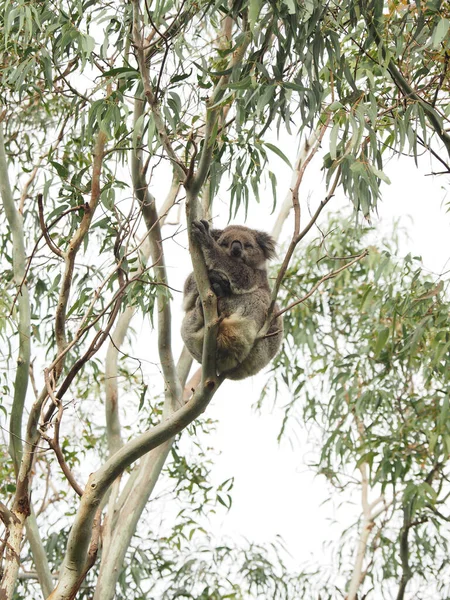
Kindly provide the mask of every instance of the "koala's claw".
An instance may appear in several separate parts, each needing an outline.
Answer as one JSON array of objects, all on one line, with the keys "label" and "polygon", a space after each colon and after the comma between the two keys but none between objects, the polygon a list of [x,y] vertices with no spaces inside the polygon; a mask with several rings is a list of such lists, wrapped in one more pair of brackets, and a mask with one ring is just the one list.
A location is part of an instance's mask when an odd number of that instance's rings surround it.
[{"label": "koala's claw", "polygon": [[192,234],[195,240],[201,244],[208,245],[211,241],[211,236],[208,221],[203,219],[201,220],[192,222]]}]

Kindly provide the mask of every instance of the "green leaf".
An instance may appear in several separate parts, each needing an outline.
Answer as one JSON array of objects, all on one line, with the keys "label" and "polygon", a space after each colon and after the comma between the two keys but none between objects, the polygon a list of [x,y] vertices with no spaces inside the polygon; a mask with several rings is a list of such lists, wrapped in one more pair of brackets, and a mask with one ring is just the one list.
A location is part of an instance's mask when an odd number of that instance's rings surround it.
[{"label": "green leaf", "polygon": [[253,32],[261,10],[262,4],[262,0],[249,0],[249,7],[248,11],[249,19],[250,30]]},{"label": "green leaf", "polygon": [[333,127],[330,136],[330,156],[333,161],[336,160],[337,156],[337,138],[340,127],[340,123],[336,122]]},{"label": "green leaf", "polygon": [[140,399],[138,409],[138,413],[141,410],[144,404],[146,393],[148,388],[148,384],[145,384],[140,395]]},{"label": "green leaf", "polygon": [[277,186],[277,182],[276,175],[271,171],[269,171],[269,177],[271,184],[273,198],[273,202],[272,209],[271,213],[273,213],[275,209],[276,205],[277,197],[276,190]]},{"label": "green leaf", "polygon": [[338,101],[333,101],[328,108],[329,111],[334,112],[344,107],[342,103]]},{"label": "green leaf", "polygon": [[375,346],[375,350],[374,351],[375,357],[379,357],[379,356],[389,337],[390,330],[389,327],[385,327],[379,331]]},{"label": "green leaf", "polygon": [[376,176],[377,177],[383,181],[388,184],[392,184],[390,180],[384,172],[374,167],[373,165],[369,164],[368,166],[369,168]]},{"label": "green leaf", "polygon": [[283,4],[284,4],[287,6],[289,14],[295,14],[295,4],[294,0],[283,0]]},{"label": "green leaf", "polygon": [[104,72],[101,75],[101,77],[111,77],[119,75],[128,79],[133,79],[140,78],[140,72],[137,70],[130,67],[117,67],[119,68],[114,68]]},{"label": "green leaf", "polygon": [[285,155],[279,148],[274,145],[267,142],[264,142],[264,146],[276,154],[292,169],[292,166],[289,160]]},{"label": "green leaf", "polygon": [[437,48],[443,40],[447,34],[450,26],[450,22],[447,18],[442,18],[439,22],[434,31],[432,37],[432,44],[433,48]]},{"label": "green leaf", "polygon": [[63,165],[59,163],[54,161],[50,161],[50,164],[54,167],[58,174],[62,179],[67,179],[69,172],[67,168]]}]

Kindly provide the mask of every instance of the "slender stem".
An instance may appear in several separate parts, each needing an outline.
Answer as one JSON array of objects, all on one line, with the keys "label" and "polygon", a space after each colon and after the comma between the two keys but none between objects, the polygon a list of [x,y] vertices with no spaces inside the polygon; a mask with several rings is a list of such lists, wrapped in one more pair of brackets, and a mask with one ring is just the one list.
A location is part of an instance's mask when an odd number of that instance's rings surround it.
[{"label": "slender stem", "polygon": [[[161,229],[155,199],[149,192],[147,183],[143,174],[143,168],[142,153],[139,149],[139,143],[137,149],[132,152],[131,161],[134,192],[139,201],[149,236],[150,251],[158,282],[168,287],[168,281],[164,258],[164,253],[162,243]],[[157,296],[158,318],[158,346],[160,359],[166,384],[166,393],[174,409],[181,400],[181,389],[176,370],[172,352],[171,335],[171,309],[168,297],[158,291]],[[142,97],[136,97],[135,101],[134,122],[143,114],[145,101]]]},{"label": "slender stem", "polygon": [[10,421],[10,437],[9,448],[13,461],[16,473],[18,473],[22,452],[22,423],[24,406],[28,384],[31,348],[30,343],[31,328],[30,321],[30,304],[28,287],[24,281],[26,257],[22,216],[15,206],[10,183],[5,148],[3,129],[3,123],[1,120],[0,125],[0,193],[7,221],[12,234],[13,275],[15,284],[20,290],[18,301],[18,320],[19,348],[17,358],[17,367],[14,385],[14,395]]},{"label": "slender stem", "polygon": [[328,115],[326,122],[323,123],[316,135],[316,139],[314,144],[310,149],[303,162],[297,162],[297,167],[295,184],[290,191],[295,215],[294,224],[294,229],[291,240],[282,264],[278,272],[277,277],[272,292],[272,297],[264,329],[267,332],[273,319],[273,315],[277,297],[281,284],[295,249],[297,245],[303,236],[303,232],[300,232],[300,218],[301,214],[298,194],[303,177],[307,167],[318,150],[322,139],[328,127],[329,121],[331,117]]}]

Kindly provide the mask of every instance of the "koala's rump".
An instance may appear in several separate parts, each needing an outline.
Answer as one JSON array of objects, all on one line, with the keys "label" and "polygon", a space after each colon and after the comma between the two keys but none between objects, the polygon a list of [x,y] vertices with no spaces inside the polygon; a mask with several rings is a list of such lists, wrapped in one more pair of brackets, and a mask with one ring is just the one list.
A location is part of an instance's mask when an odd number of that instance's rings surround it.
[{"label": "koala's rump", "polygon": [[[240,380],[256,374],[270,362],[274,358],[278,351],[282,341],[283,335],[283,326],[282,317],[278,317],[270,328],[266,337],[256,340],[252,348],[247,356],[239,366],[227,372],[227,378],[234,380]],[[277,306],[275,310],[279,310]]]},{"label": "koala's rump", "polygon": [[[274,322],[265,338],[255,341],[255,337],[265,321],[271,297],[269,289],[257,289],[247,293],[237,294],[218,298],[218,315],[224,319],[219,327],[218,344],[218,372],[225,371],[228,379],[239,380],[254,375],[267,365],[276,354],[280,346],[283,334],[282,318],[280,317]],[[182,333],[183,340],[191,354],[198,362],[202,362],[204,324],[201,304],[196,303],[193,309],[187,311],[183,322]],[[234,361],[236,365],[236,358],[239,364],[231,368],[227,366]],[[251,347],[245,352],[245,344]]]}]

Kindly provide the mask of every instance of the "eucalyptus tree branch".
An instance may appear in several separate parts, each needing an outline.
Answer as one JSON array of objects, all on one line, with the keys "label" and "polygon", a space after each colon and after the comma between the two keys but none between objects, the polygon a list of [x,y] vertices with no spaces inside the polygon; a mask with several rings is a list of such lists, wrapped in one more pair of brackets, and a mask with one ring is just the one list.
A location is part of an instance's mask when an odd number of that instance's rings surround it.
[{"label": "eucalyptus tree branch", "polygon": [[[268,311],[265,323],[259,332],[257,338],[260,339],[266,336],[275,317],[274,314],[276,302],[281,284],[288,267],[293,254],[297,245],[306,235],[316,222],[323,209],[334,195],[337,186],[340,179],[341,171],[340,167],[337,168],[336,176],[333,183],[330,188],[327,195],[321,202],[306,227],[300,232],[300,206],[298,198],[298,191],[306,168],[316,152],[317,152],[328,125],[330,117],[328,116],[326,121],[314,135],[314,145],[308,150],[304,159],[300,160],[301,155],[297,161],[296,166],[294,186],[290,189],[290,195],[295,213],[294,231],[289,246],[278,273],[272,292],[272,299]],[[282,209],[282,213],[275,226],[275,231],[279,233],[283,223],[283,219],[286,219],[289,213],[287,209],[287,201],[286,199]],[[283,311],[276,314],[282,314]]]},{"label": "eucalyptus tree branch", "polygon": [[274,310],[278,293],[283,279],[295,249],[299,242],[305,234],[300,232],[300,226],[301,212],[299,200],[299,189],[306,169],[312,159],[319,149],[322,140],[328,127],[331,117],[329,114],[326,120],[320,127],[316,135],[315,141],[303,161],[298,161],[297,166],[295,183],[291,190],[292,204],[295,216],[294,221],[294,229],[291,240],[282,264],[278,272],[277,277],[272,292],[272,297],[267,316],[266,323],[269,328]]},{"label": "eucalyptus tree branch", "polygon": [[80,224],[69,243],[68,250],[64,253],[65,265],[65,270],[62,279],[55,319],[55,334],[58,355],[62,355],[60,362],[55,367],[55,380],[57,380],[63,368],[63,352],[67,344],[66,337],[66,312],[69,299],[72,282],[74,266],[77,253],[88,231],[96,208],[100,198],[100,179],[105,148],[107,139],[106,135],[103,131],[99,131],[93,154],[93,165],[91,195],[90,201],[84,207],[84,214]]},{"label": "eucalyptus tree branch", "polygon": [[118,395],[118,364],[117,364],[119,352],[125,338],[130,323],[135,311],[133,307],[128,306],[118,319],[114,330],[111,334],[105,361],[105,402],[106,432],[109,454],[110,456],[116,452],[123,444],[121,433],[119,414]]},{"label": "eucalyptus tree branch", "polygon": [[115,593],[118,576],[131,540],[143,511],[154,489],[171,448],[174,439],[173,437],[144,456],[129,478],[116,503],[112,497],[112,502],[103,526],[103,546],[102,559],[93,600],[111,600],[115,599]]},{"label": "eucalyptus tree branch", "polygon": [[413,574],[411,568],[409,561],[409,533],[411,526],[410,504],[405,504],[403,507],[403,523],[400,535],[400,550],[399,548],[402,571],[399,588],[397,593],[396,600],[404,600],[407,585]]},{"label": "eucalyptus tree branch", "polygon": [[297,180],[302,169],[308,159],[311,150],[316,145],[319,136],[323,128],[321,127],[311,133],[309,137],[305,139],[301,147],[296,160],[294,169],[292,173],[291,182],[282,205],[280,209],[271,233],[272,237],[278,242],[282,228],[286,221],[293,207],[293,194],[292,190],[295,188]]},{"label": "eucalyptus tree branch", "polygon": [[136,51],[137,60],[143,84],[144,95],[148,102],[155,122],[155,126],[164,149],[172,163],[174,169],[180,181],[183,181],[187,173],[187,169],[174,150],[171,141],[160,112],[156,96],[151,85],[145,45],[145,39],[143,33],[141,21],[140,0],[132,0],[133,12],[133,29],[132,33],[133,41]]},{"label": "eucalyptus tree branch", "polygon": [[[142,152],[138,148],[138,143],[136,150],[131,153],[131,167],[134,192],[139,202],[149,236],[150,252],[158,281],[164,285],[168,285],[161,235],[161,229],[155,199],[149,191],[143,172]],[[175,409],[181,398],[181,390],[174,362],[171,345],[171,311],[169,299],[158,293],[157,297],[158,317],[158,346],[160,359],[166,385],[166,397],[170,399],[171,406]],[[144,100],[137,96],[135,100],[134,123],[143,114],[144,106]]]},{"label": "eucalyptus tree branch", "polygon": [[368,500],[369,482],[366,463],[362,463],[359,467],[361,475],[361,496],[363,515],[363,519],[358,544],[357,552],[351,580],[347,596],[347,600],[357,600],[357,592],[364,579],[363,564],[364,559],[369,537],[374,526],[374,522]]},{"label": "eucalyptus tree branch", "polygon": [[[29,496],[29,470],[25,478],[21,472],[22,454],[22,423],[24,406],[28,384],[30,363],[30,305],[28,288],[25,281],[26,273],[26,259],[22,216],[15,206],[10,184],[5,150],[2,119],[0,122],[0,193],[6,216],[13,238],[13,265],[14,281],[17,287],[19,322],[18,326],[19,338],[19,350],[14,388],[14,395],[10,423],[10,450],[17,478],[16,491],[12,510],[2,516],[15,515],[9,519],[8,532],[8,549],[6,562],[0,585],[0,597],[4,594],[5,599],[11,597],[17,577],[24,522],[32,512]],[[43,567],[40,573],[40,584],[45,594],[51,589],[48,564],[37,529],[34,517],[27,528],[32,552],[35,562]]]},{"label": "eucalyptus tree branch", "polygon": [[10,421],[10,435],[9,448],[13,461],[16,474],[18,473],[22,452],[22,423],[24,406],[28,384],[31,348],[30,343],[31,328],[30,319],[30,304],[28,286],[23,282],[24,278],[26,258],[22,216],[16,208],[14,201],[10,184],[5,148],[3,130],[3,122],[0,120],[0,193],[7,221],[12,234],[12,244],[13,272],[14,284],[21,289],[18,301],[18,321],[19,347],[17,359],[17,367],[14,384],[14,395]]},{"label": "eucalyptus tree branch", "polygon": [[[358,596],[358,590],[364,581],[367,572],[367,568],[363,570],[363,564],[370,535],[375,525],[375,521],[382,513],[386,513],[393,500],[387,503],[383,495],[369,503],[369,493],[370,485],[368,473],[368,463],[364,461],[357,466],[361,474],[361,485],[362,521],[353,571],[346,600],[357,600]],[[364,444],[365,438],[365,427],[363,422],[354,412],[353,414],[361,444]],[[376,511],[374,510],[381,501],[384,505]]]},{"label": "eucalyptus tree branch", "polygon": [[135,461],[154,448],[159,446],[169,440],[181,431],[204,411],[224,378],[216,377],[203,381],[187,404],[178,409],[174,414],[165,421],[131,440],[115,453],[103,466],[90,476],[87,484],[69,537],[65,559],[60,571],[59,583],[50,596],[48,600],[72,600],[81,583],[80,578],[83,574],[86,564],[94,517],[97,507],[113,482],[121,473]]},{"label": "eucalyptus tree branch", "polygon": [[27,540],[29,542],[33,557],[33,561],[36,566],[37,572],[37,576],[44,598],[46,598],[51,592],[54,586],[53,579],[50,569],[46,552],[40,536],[35,513],[32,505],[30,503],[30,514],[25,523]]},{"label": "eucalyptus tree branch", "polygon": [[13,509],[16,519],[9,521],[8,530],[7,551],[4,563],[0,586],[0,598],[4,598],[8,600],[12,599],[19,569],[21,544],[22,540],[24,523],[28,515],[28,511],[19,513]]}]

